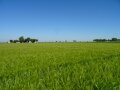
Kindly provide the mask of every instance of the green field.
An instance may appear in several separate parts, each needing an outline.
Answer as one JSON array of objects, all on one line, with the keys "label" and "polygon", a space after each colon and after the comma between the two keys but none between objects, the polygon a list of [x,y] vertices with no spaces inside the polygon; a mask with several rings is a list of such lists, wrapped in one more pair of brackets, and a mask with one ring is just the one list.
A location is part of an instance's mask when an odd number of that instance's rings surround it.
[{"label": "green field", "polygon": [[37,44],[0,44],[0,90],[120,90],[120,43],[39,43]]}]

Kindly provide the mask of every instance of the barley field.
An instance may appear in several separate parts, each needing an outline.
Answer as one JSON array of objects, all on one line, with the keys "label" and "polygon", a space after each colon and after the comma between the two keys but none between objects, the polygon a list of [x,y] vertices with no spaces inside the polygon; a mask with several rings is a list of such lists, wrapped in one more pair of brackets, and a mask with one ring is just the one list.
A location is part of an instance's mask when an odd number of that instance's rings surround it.
[{"label": "barley field", "polygon": [[120,43],[45,43],[29,44],[25,43],[27,44],[0,44],[0,90],[120,90]]}]

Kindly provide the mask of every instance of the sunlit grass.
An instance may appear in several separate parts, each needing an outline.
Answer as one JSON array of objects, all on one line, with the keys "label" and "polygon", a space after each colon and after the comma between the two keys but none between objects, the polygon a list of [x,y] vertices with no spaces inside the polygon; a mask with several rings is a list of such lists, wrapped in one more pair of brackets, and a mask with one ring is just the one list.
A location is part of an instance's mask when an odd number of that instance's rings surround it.
[{"label": "sunlit grass", "polygon": [[119,90],[120,88],[120,43],[40,43],[38,44],[0,44],[0,90],[102,90],[114,90],[112,89]]}]

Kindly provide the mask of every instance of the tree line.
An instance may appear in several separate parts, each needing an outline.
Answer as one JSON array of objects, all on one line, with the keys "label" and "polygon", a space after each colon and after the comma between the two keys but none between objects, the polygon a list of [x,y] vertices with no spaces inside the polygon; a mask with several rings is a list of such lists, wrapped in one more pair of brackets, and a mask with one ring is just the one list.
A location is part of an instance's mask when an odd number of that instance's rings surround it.
[{"label": "tree line", "polygon": [[21,37],[20,36],[18,40],[10,40],[10,43],[31,43],[29,42],[33,43],[38,42],[38,39],[33,39],[29,37],[25,38],[22,36]]},{"label": "tree line", "polygon": [[99,42],[107,42],[116,41],[120,41],[120,39],[114,38],[110,39],[95,39],[92,41]]}]

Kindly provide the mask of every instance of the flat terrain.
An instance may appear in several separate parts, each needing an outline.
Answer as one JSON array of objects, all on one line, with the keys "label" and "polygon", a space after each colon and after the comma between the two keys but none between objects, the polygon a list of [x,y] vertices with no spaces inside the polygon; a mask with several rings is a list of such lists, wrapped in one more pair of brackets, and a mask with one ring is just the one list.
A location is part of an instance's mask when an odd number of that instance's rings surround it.
[{"label": "flat terrain", "polygon": [[120,43],[40,43],[38,44],[0,44],[0,90],[120,90]]}]

